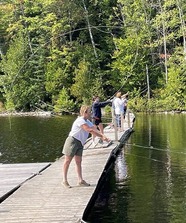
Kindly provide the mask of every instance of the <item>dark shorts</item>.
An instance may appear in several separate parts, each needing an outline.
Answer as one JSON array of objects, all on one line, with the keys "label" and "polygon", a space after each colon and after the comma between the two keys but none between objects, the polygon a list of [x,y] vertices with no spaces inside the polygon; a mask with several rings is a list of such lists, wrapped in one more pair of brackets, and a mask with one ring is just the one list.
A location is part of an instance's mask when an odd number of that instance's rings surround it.
[{"label": "dark shorts", "polygon": [[65,155],[70,156],[72,157],[76,155],[78,156],[82,156],[83,150],[83,146],[80,141],[71,136],[68,136],[63,147],[62,153]]},{"label": "dark shorts", "polygon": [[92,123],[97,126],[101,123],[102,123],[102,122],[101,118],[92,118]]}]

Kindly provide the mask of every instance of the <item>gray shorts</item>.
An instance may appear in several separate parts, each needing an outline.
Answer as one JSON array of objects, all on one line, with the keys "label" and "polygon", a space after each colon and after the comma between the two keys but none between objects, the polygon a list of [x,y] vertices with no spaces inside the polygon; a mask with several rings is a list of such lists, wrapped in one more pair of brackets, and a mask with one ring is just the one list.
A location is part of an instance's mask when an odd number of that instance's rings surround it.
[{"label": "gray shorts", "polygon": [[63,147],[62,153],[65,155],[73,157],[74,155],[81,156],[82,156],[83,150],[83,146],[80,141],[71,136],[68,136]]}]

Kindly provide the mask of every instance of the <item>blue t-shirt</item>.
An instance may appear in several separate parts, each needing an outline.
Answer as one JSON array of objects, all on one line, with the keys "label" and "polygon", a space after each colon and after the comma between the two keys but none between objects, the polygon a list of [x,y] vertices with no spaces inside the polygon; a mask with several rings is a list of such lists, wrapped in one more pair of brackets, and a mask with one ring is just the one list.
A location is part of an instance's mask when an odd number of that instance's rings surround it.
[{"label": "blue t-shirt", "polygon": [[102,114],[101,112],[101,108],[106,106],[107,104],[111,103],[111,101],[107,101],[105,102],[94,102],[92,105],[92,116],[93,118],[98,117],[96,118],[101,118]]}]

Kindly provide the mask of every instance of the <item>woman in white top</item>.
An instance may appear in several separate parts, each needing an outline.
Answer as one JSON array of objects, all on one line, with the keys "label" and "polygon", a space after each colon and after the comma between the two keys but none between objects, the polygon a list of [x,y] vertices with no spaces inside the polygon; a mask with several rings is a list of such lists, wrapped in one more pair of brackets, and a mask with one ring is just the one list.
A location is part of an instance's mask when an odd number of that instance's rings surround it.
[{"label": "woman in white top", "polygon": [[114,112],[116,117],[116,121],[118,129],[122,128],[121,127],[121,115],[123,115],[124,109],[124,99],[123,101],[121,92],[117,92],[116,96],[113,102]]},{"label": "woman in white top", "polygon": [[83,180],[82,173],[82,169],[81,165],[82,159],[83,147],[88,137],[89,133],[90,133],[95,136],[101,137],[102,140],[107,141],[111,141],[104,135],[95,128],[92,122],[88,121],[91,117],[91,109],[89,106],[83,105],[80,110],[80,115],[74,122],[71,129],[70,133],[65,142],[62,153],[65,155],[65,158],[63,166],[63,185],[68,188],[72,188],[71,187],[68,182],[67,177],[69,166],[73,158],[74,157],[76,165],[76,169],[78,177],[78,185],[81,186],[91,186],[87,182]]}]

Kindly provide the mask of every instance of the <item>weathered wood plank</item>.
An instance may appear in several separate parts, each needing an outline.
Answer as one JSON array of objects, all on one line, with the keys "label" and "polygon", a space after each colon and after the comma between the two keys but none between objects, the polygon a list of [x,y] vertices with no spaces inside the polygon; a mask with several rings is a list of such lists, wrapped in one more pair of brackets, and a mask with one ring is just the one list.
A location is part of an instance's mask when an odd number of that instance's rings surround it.
[{"label": "weathered wood plank", "polygon": [[[85,147],[82,166],[84,179],[92,185],[89,187],[81,187],[77,186],[77,178],[75,170],[75,164],[73,160],[69,170],[69,182],[73,187],[69,189],[62,187],[62,169],[63,157],[56,161],[49,167],[40,174],[29,180],[24,182],[19,189],[14,192],[10,197],[1,203],[0,208],[0,221],[4,223],[71,223],[80,222],[84,212],[91,198],[95,191],[96,187],[111,153],[119,144],[119,142],[114,140],[114,131],[110,130],[111,131],[105,131],[106,135],[113,140],[112,144],[105,148],[99,146],[92,148],[89,146]],[[118,132],[120,138],[123,134],[123,132]]]},{"label": "weathered wood plank", "polygon": [[71,164],[69,172],[69,181],[73,188],[67,189],[61,185],[62,177],[62,166],[63,158],[59,159],[39,175],[26,182],[13,194],[0,205],[0,220],[4,223],[9,223],[40,222],[44,223],[46,222],[50,223],[55,222],[78,222],[81,218],[84,210],[90,198],[94,191],[108,157],[115,145],[113,145],[109,148],[101,149],[93,149],[95,150],[88,149],[84,151],[83,164],[83,168],[84,178],[92,185],[89,187],[77,187],[77,181],[76,174],[74,170],[74,162]]},{"label": "weathered wood plank", "polygon": [[15,190],[22,184],[27,180],[40,173],[43,169],[47,168],[50,164],[51,163],[29,163],[27,164],[1,164],[0,167],[0,202],[13,191]]}]

